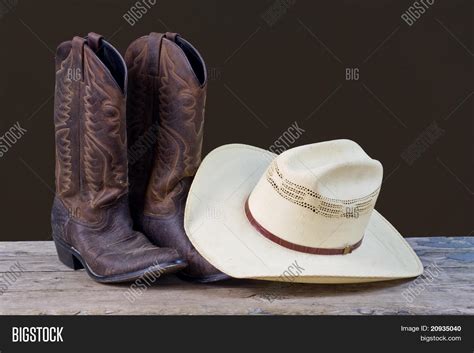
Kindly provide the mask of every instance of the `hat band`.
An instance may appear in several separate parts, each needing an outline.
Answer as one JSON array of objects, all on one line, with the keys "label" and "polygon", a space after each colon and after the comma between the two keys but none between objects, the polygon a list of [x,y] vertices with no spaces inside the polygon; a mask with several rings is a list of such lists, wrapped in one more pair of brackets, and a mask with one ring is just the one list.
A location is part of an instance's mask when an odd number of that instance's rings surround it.
[{"label": "hat band", "polygon": [[363,238],[356,243],[352,245],[347,246],[343,248],[321,248],[311,247],[305,246],[290,242],[279,237],[269,231],[260,224],[253,216],[249,208],[248,201],[248,197],[245,203],[245,211],[247,218],[252,226],[261,234],[273,242],[279,245],[292,250],[296,251],[310,254],[325,255],[344,255],[350,253],[354,250],[358,248],[362,243]]}]

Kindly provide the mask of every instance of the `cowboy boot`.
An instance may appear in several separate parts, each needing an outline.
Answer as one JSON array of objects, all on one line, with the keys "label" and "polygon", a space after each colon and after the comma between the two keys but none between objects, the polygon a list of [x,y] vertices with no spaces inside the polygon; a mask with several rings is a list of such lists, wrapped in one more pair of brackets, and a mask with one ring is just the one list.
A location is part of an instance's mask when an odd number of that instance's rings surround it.
[{"label": "cowboy boot", "polygon": [[129,164],[129,175],[131,187],[130,202],[135,223],[150,239],[155,245],[175,248],[188,263],[186,270],[180,273],[180,277],[200,282],[210,282],[229,278],[210,264],[198,253],[189,240],[184,229],[184,211],[186,200],[192,180],[201,161],[201,153],[203,134],[204,110],[206,96],[207,78],[206,68],[203,59],[192,45],[175,33],[153,33],[135,40],[127,50],[125,58],[130,74],[130,81],[127,106],[127,130],[130,143]]},{"label": "cowboy boot", "polygon": [[167,248],[157,248],[142,234],[133,230],[128,204],[127,151],[125,109],[127,82],[127,71],[125,63],[119,53],[99,35],[91,33],[85,38],[76,37],[59,45],[56,55],[56,83],[54,113],[56,148],[56,194],[52,209],[52,223],[53,235],[59,258],[64,264],[76,270],[84,267],[90,276],[97,281],[109,283],[135,280],[145,274],[157,276],[182,269],[186,264],[175,250]]}]

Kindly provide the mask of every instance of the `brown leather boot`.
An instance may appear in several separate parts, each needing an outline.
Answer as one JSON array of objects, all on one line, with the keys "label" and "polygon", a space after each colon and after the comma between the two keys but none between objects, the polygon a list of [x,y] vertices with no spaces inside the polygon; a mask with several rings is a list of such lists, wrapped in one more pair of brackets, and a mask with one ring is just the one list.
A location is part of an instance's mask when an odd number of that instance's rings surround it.
[{"label": "brown leather boot", "polygon": [[203,59],[192,45],[175,33],[152,33],[134,41],[127,50],[125,57],[130,76],[127,107],[127,130],[130,143],[129,158],[129,175],[131,186],[130,199],[133,216],[139,228],[157,245],[175,248],[188,261],[188,266],[180,275],[186,279],[202,282],[209,282],[229,278],[206,261],[193,247],[184,230],[184,209],[188,192],[193,178],[201,161],[201,153],[207,81],[207,73]]},{"label": "brown leather boot", "polygon": [[127,78],[126,65],[119,53],[99,35],[92,33],[85,39],[77,37],[58,46],[56,57],[55,126],[56,150],[56,195],[52,210],[52,221],[53,235],[60,261],[74,269],[85,268],[90,276],[97,281],[110,283],[134,280],[145,274],[158,276],[184,268],[186,264],[175,250],[167,248],[157,248],[142,234],[133,230],[128,204],[127,152],[125,109]]}]

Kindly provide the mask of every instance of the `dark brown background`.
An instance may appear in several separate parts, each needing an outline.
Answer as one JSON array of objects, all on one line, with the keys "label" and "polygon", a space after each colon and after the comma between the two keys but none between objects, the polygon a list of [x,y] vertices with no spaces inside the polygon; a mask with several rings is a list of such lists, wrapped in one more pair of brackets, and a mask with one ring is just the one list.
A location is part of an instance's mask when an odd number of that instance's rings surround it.
[{"label": "dark brown background", "polygon": [[[54,48],[62,41],[92,31],[102,33],[123,53],[132,40],[151,31],[176,31],[195,44],[205,58],[211,74],[208,96],[205,137],[205,153],[222,144],[240,142],[267,148],[295,121],[306,131],[295,145],[339,138],[349,138],[359,142],[371,156],[381,161],[385,170],[385,178],[377,207],[405,236],[454,235],[473,235],[473,86],[473,4],[470,0],[436,1],[414,25],[409,26],[399,17],[413,2],[383,0],[361,1],[288,1],[289,9],[270,26],[262,16],[275,1],[160,1],[133,27],[121,17],[136,1],[51,1],[2,0],[13,8],[0,19],[0,73],[1,135],[17,120],[29,132],[0,159],[1,227],[0,240],[44,240],[50,238],[49,215],[54,186],[53,103],[54,76],[53,63]],[[405,162],[401,155],[434,120],[445,132],[411,165]],[[360,68],[359,81],[346,81],[345,68]]]}]

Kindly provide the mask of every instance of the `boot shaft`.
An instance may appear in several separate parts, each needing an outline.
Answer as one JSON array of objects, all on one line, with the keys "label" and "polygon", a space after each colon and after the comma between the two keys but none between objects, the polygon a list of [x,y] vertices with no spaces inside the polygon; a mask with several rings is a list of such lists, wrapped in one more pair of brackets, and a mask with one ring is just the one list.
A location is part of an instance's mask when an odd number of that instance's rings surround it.
[{"label": "boot shaft", "polygon": [[130,81],[127,117],[128,133],[132,155],[130,156],[131,203],[148,215],[165,216],[175,215],[183,201],[183,194],[187,193],[191,179],[195,174],[201,161],[204,117],[207,83],[207,73],[203,59],[194,47],[178,35],[173,33],[160,34],[153,33],[135,41],[128,49],[125,58],[131,77]]},{"label": "boot shaft", "polygon": [[125,95],[127,83],[127,73],[125,64],[119,53],[108,43],[98,35],[92,33],[86,38],[75,37],[70,41],[64,42],[58,47],[56,55],[56,83],[54,113],[56,148],[56,195],[69,211],[73,218],[86,222],[97,223],[103,216],[103,209],[107,206],[114,204],[120,197],[127,193],[127,152],[125,110]]}]

